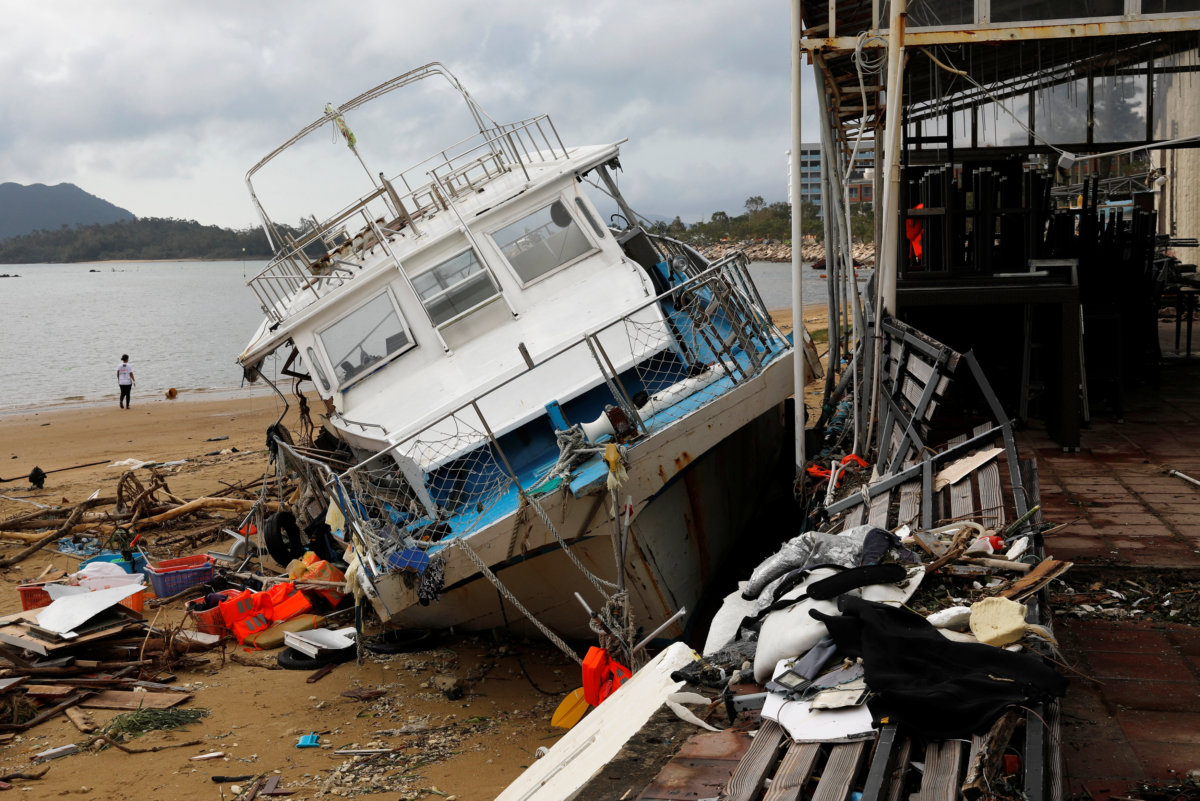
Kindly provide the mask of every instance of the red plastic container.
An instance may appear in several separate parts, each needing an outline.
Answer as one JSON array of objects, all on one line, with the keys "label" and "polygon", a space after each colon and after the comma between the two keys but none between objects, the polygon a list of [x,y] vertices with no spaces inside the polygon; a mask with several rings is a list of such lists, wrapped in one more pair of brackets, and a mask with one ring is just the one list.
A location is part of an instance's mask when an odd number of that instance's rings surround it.
[{"label": "red plastic container", "polygon": [[41,585],[20,585],[17,587],[22,603],[22,609],[27,611],[33,609],[47,606],[51,601],[49,594]]},{"label": "red plastic container", "polygon": [[[223,636],[230,632],[225,625],[218,606],[214,606],[210,609],[197,611],[192,608],[198,602],[202,602],[204,598],[200,597],[187,602],[185,606],[187,613],[195,620],[197,632],[205,633]],[[241,590],[230,589],[220,592],[226,599],[237,595]]]}]

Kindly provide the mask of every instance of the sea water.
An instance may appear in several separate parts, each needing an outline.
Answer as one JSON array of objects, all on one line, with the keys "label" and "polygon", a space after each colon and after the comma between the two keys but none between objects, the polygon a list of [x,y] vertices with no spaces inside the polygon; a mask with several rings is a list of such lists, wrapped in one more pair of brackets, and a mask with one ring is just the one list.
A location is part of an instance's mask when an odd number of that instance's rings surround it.
[{"label": "sea water", "polygon": [[0,265],[0,272],[20,277],[0,278],[4,314],[0,314],[0,341],[4,342],[0,367],[0,411],[118,402],[116,373],[122,354],[129,354],[136,381],[131,403],[162,399],[170,387],[183,396],[205,393],[234,394],[242,384],[242,371],[235,361],[263,316],[246,281],[266,266],[262,261],[232,262],[175,261]]},{"label": "sea water", "polygon": [[[1,278],[0,350],[0,411],[118,402],[116,372],[122,354],[128,354],[137,382],[133,392],[133,404],[162,399],[171,387],[182,397],[221,396],[270,391],[261,381],[249,386],[235,360],[263,319],[257,300],[245,282],[266,267],[263,261],[175,261],[0,265],[0,272],[20,277]],[[791,307],[791,269],[789,263],[752,262],[750,270],[768,308]],[[804,268],[804,303],[824,303],[827,284],[817,272]],[[282,362],[276,357],[264,364],[264,372],[274,378]]]}]

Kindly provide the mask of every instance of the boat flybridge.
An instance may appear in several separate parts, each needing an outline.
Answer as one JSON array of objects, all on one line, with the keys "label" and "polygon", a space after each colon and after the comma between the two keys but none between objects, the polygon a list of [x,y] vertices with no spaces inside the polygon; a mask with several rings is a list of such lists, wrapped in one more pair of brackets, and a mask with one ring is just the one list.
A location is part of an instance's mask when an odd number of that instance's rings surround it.
[{"label": "boat flybridge", "polygon": [[[741,254],[710,264],[691,247],[645,232],[617,188],[619,143],[567,148],[547,115],[505,124],[494,122],[443,65],[432,63],[386,82],[318,118],[249,170],[246,181],[277,255],[250,283],[265,318],[238,360],[250,376],[262,375],[264,358],[281,349],[289,355],[284,373],[310,378],[326,409],[324,428],[338,440],[339,459],[322,458],[281,438],[285,461],[311,484],[313,502],[294,511],[301,520],[327,520],[350,546],[350,573],[383,621],[399,625],[488,627],[502,623],[507,602],[543,631],[587,632],[589,616],[574,596],[582,589],[617,629],[612,608],[641,626],[661,624],[695,601],[729,544],[782,440],[782,403],[792,390],[791,344],[769,317]],[[396,175],[366,169],[347,118],[364,104],[425,79],[442,79],[458,94],[474,124],[470,135]],[[328,126],[341,133],[355,158],[347,158],[353,172],[370,177],[370,189],[325,219],[312,218],[301,232],[273,224],[257,195],[253,179],[274,158]],[[584,187],[595,186],[621,210],[606,222]]]}]

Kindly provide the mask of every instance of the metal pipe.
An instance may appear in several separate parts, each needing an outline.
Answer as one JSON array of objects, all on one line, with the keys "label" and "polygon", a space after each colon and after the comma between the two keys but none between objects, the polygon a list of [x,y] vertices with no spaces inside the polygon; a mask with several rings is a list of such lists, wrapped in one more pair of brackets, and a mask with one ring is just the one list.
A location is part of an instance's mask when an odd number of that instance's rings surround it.
[{"label": "metal pipe", "polygon": [[906,17],[906,0],[892,0],[888,35],[889,49],[885,127],[887,138],[884,167],[887,183],[884,188],[883,209],[883,241],[876,257],[878,300],[877,317],[895,312],[898,263],[899,221],[898,205],[900,182],[899,153],[902,135],[904,28]]},{"label": "metal pipe", "polygon": [[[804,444],[805,426],[805,400],[804,395],[806,370],[802,328],[803,324],[802,262],[801,159],[801,103],[802,99],[800,42],[802,31],[801,0],[791,0],[791,150],[789,192],[792,215],[791,237],[792,243],[792,297],[794,374],[793,379],[795,430],[795,478],[798,483],[803,478],[806,459]],[[797,341],[798,326],[801,332]]]},{"label": "metal pipe", "polygon": [[1200,480],[1195,479],[1179,471],[1171,469],[1166,471],[1166,475],[1180,478],[1196,486],[1200,486]]}]

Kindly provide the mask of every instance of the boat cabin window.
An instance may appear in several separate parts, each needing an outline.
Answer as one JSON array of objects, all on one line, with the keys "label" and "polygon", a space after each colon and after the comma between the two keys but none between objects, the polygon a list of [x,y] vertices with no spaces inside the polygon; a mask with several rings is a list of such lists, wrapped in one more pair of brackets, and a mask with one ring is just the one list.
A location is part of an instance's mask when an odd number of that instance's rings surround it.
[{"label": "boat cabin window", "polygon": [[412,340],[390,294],[385,290],[340,320],[320,332],[320,339],[333,365],[339,385],[367,372],[376,364],[413,346]]},{"label": "boat cabin window", "polygon": [[474,309],[499,295],[499,290],[491,275],[483,266],[473,250],[467,250],[412,278],[412,282],[434,325],[440,325]]},{"label": "boat cabin window", "polygon": [[323,388],[327,391],[330,389],[330,384],[325,372],[320,363],[313,347],[310,346],[306,348],[306,360],[316,374]]},{"label": "boat cabin window", "polygon": [[574,220],[565,204],[557,200],[549,205],[493,233],[492,237],[524,284],[528,284],[559,267],[577,259],[594,249],[580,227]]}]

